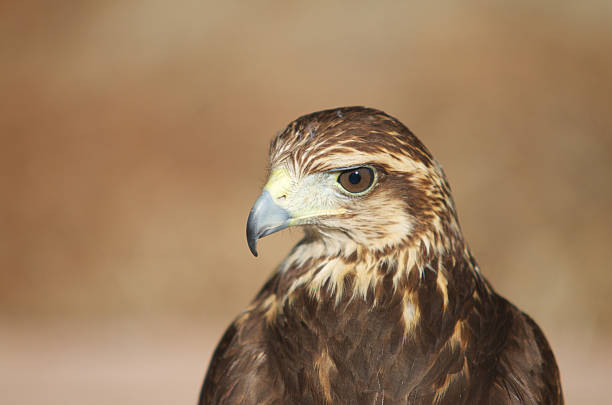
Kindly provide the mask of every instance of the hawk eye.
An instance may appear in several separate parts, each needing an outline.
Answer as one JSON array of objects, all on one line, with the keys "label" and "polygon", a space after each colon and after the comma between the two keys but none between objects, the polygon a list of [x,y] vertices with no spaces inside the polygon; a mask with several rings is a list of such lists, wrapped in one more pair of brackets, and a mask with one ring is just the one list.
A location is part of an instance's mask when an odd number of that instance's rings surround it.
[{"label": "hawk eye", "polygon": [[359,167],[344,171],[338,176],[338,181],[343,188],[350,193],[356,194],[366,191],[374,183],[374,172],[372,168],[366,167]]}]

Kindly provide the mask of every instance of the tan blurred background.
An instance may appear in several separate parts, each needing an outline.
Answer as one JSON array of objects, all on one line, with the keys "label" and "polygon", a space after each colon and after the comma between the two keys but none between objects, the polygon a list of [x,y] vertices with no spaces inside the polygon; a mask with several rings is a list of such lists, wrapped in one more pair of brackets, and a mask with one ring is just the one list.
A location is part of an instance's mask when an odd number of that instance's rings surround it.
[{"label": "tan blurred background", "polygon": [[399,118],[419,136],[444,166],[452,184],[464,232],[486,276],[500,292],[532,315],[542,325],[559,359],[568,404],[606,403],[612,395],[612,213],[612,3],[605,1],[450,2],[427,6],[403,2],[285,2],[115,1],[3,2],[0,11],[0,404],[194,404],[210,355],[225,326],[249,301],[301,233],[294,229],[262,240],[259,259],[249,255],[244,233],[247,214],[264,181],[268,140],[294,117],[317,110],[344,105],[365,105],[380,108]]}]

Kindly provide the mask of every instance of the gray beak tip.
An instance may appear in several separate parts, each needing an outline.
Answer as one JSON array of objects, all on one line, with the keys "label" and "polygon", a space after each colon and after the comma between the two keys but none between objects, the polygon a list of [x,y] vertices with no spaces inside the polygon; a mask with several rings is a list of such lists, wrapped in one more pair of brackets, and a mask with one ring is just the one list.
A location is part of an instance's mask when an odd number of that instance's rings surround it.
[{"label": "gray beak tip", "polygon": [[268,191],[264,191],[255,203],[248,217],[246,232],[248,248],[255,257],[259,256],[256,249],[258,239],[278,231],[287,227],[290,216],[288,212],[276,204]]},{"label": "gray beak tip", "polygon": [[[247,237],[247,242],[250,252],[256,257],[258,256],[257,249],[257,242],[259,237],[252,227],[249,227],[247,224],[247,229],[246,233]],[[249,214],[249,224],[252,213],[250,216]]]}]

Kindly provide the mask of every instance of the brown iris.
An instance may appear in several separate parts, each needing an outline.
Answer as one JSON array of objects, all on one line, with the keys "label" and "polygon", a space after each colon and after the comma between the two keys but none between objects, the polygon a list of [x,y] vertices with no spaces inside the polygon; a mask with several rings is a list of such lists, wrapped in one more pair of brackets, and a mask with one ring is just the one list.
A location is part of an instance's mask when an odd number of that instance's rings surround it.
[{"label": "brown iris", "polygon": [[374,170],[368,167],[359,167],[344,171],[338,176],[338,181],[345,190],[351,193],[360,193],[365,191],[373,184],[374,178]]}]

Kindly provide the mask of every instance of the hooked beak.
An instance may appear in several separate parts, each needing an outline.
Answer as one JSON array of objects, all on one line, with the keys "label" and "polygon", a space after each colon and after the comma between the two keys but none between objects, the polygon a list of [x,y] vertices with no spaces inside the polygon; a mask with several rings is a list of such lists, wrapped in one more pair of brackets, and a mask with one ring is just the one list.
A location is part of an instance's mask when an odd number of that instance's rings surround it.
[{"label": "hooked beak", "polygon": [[276,232],[288,227],[291,216],[289,212],[277,204],[268,190],[265,189],[253,205],[248,218],[246,232],[248,246],[252,254],[256,257],[258,256],[256,246],[258,239]]},{"label": "hooked beak", "polygon": [[263,191],[254,204],[248,218],[246,230],[247,242],[252,255],[257,256],[256,246],[258,239],[291,226],[315,223],[317,218],[344,213],[346,209],[341,207],[321,205],[322,198],[312,198],[321,193],[320,175],[306,176],[298,185],[285,167],[276,167],[271,171],[268,181],[264,187]]}]

